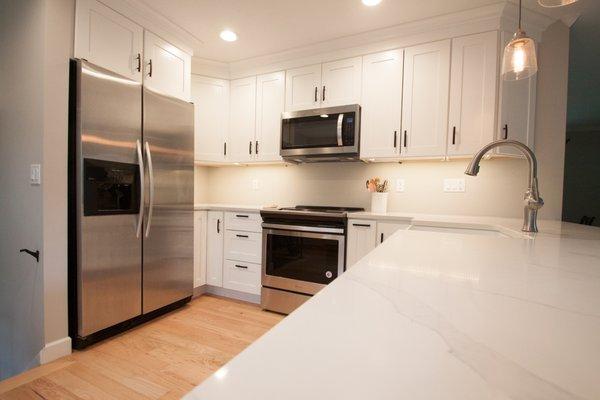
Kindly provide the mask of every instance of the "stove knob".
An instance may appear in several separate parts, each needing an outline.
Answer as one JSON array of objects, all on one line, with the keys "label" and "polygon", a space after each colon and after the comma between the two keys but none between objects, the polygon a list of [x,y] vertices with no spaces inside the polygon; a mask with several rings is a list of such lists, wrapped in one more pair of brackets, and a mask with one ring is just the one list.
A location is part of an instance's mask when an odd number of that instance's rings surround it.
[{"label": "stove knob", "polygon": [[331,271],[326,271],[325,274],[326,278],[331,279],[333,275]]}]

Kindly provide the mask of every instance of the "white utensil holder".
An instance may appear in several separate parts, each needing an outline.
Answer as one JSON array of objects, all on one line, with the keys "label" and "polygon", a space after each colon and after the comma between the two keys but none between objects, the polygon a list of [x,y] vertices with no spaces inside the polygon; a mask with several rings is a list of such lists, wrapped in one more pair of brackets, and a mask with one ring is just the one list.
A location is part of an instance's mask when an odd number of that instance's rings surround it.
[{"label": "white utensil holder", "polygon": [[374,213],[383,214],[387,212],[387,208],[388,192],[373,192],[371,200],[371,212]]}]

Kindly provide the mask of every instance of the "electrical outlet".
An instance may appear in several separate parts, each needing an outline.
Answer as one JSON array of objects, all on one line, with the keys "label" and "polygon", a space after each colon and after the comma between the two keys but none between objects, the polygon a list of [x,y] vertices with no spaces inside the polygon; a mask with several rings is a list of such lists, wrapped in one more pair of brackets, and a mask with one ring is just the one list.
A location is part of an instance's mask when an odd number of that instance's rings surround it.
[{"label": "electrical outlet", "polygon": [[396,179],[396,192],[404,192],[405,190],[405,180],[403,179]]},{"label": "electrical outlet", "polygon": [[39,164],[31,164],[30,167],[30,184],[33,185],[40,185],[41,183],[41,165]]},{"label": "electrical outlet", "polygon": [[255,190],[259,190],[260,187],[260,183],[258,179],[253,179],[252,182],[252,189]]},{"label": "electrical outlet", "polygon": [[448,178],[443,180],[443,191],[446,192],[465,192],[465,179],[463,178],[451,179],[453,178]]}]

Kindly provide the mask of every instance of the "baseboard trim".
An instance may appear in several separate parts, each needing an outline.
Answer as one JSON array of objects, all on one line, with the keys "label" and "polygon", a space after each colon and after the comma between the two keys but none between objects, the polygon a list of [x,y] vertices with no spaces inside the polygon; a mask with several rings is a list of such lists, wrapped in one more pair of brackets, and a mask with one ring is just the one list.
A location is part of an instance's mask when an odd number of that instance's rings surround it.
[{"label": "baseboard trim", "polygon": [[39,364],[46,364],[60,358],[71,354],[71,338],[67,336],[58,340],[48,343],[44,347],[38,354]]},{"label": "baseboard trim", "polygon": [[203,290],[202,294],[205,293],[212,294],[218,296],[232,298],[238,300],[256,304],[261,304],[261,296],[259,295],[246,293],[220,287],[213,286],[209,285],[205,285],[198,288]]}]

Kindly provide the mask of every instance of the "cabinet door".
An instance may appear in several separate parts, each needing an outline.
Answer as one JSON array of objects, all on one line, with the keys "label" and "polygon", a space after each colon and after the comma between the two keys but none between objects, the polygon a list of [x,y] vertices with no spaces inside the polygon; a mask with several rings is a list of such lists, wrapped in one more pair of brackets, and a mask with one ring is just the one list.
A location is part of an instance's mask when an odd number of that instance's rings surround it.
[{"label": "cabinet door", "polygon": [[[534,133],[537,74],[527,79],[516,81],[504,81],[500,75],[500,99],[499,124],[497,132],[496,139],[511,139],[519,141],[527,145],[533,149],[534,143]],[[498,153],[505,155],[515,155],[522,156],[520,152],[512,148],[504,147],[498,148]],[[502,39],[501,43],[506,44],[512,37],[511,33],[502,32]]]},{"label": "cabinet door", "polygon": [[297,68],[286,71],[285,97],[286,96],[285,110],[288,111],[311,109],[320,107],[321,64],[314,65]]},{"label": "cabinet door", "polygon": [[191,97],[194,104],[195,157],[196,161],[217,162],[225,160],[224,151],[224,143],[226,143],[229,120],[229,81],[193,75],[192,78],[192,84]]},{"label": "cabinet door", "polygon": [[283,71],[257,77],[256,116],[256,133],[254,151],[256,160],[261,161],[280,161],[281,125],[281,115],[284,110],[285,98],[284,94],[285,86],[285,74]]},{"label": "cabinet door", "polygon": [[141,82],[142,78],[142,71],[143,28],[113,10],[94,0],[78,0],[76,4],[76,19],[74,53],[75,57],[84,59],[131,79]]},{"label": "cabinet door", "polygon": [[230,87],[230,128],[227,145],[227,158],[232,161],[237,162],[247,162],[251,160],[254,153],[254,148],[256,108],[256,77],[231,80]]},{"label": "cabinet door", "polygon": [[446,131],[448,124],[448,108],[450,61],[450,39],[405,49],[402,125],[402,142],[401,155],[409,157],[444,157],[446,152]]},{"label": "cabinet door", "polygon": [[361,143],[360,150],[361,158],[371,158],[390,159],[397,158],[399,153],[401,126],[403,63],[403,50],[394,50],[368,55],[363,57],[361,128]]},{"label": "cabinet door", "polygon": [[186,101],[190,101],[191,71],[191,56],[183,51],[148,31],[144,31],[144,45],[145,71],[144,82],[145,86],[151,89]]},{"label": "cabinet door", "polygon": [[358,261],[373,249],[376,247],[376,221],[362,220],[348,220],[347,252],[346,261],[346,268],[350,268]]},{"label": "cabinet door", "polygon": [[262,260],[262,233],[226,230],[225,235],[225,242],[224,249],[225,259],[229,260],[250,262],[251,263],[260,264]]},{"label": "cabinet door", "polygon": [[362,57],[355,57],[355,58],[340,60],[323,64],[322,71],[321,106],[328,107],[360,103],[361,93],[362,69]]},{"label": "cabinet door", "polygon": [[208,211],[207,236],[207,283],[210,285],[221,287],[223,283],[223,253],[224,233],[223,212],[217,211]]},{"label": "cabinet door", "polygon": [[194,211],[194,288],[199,287],[206,284],[207,242],[207,221],[208,215],[207,211]]},{"label": "cabinet door", "polygon": [[224,268],[223,287],[227,289],[244,292],[257,295],[260,295],[261,287],[261,265],[252,263],[227,260],[224,264]]},{"label": "cabinet door", "polygon": [[376,236],[377,244],[381,244],[385,240],[395,233],[396,231],[401,230],[405,230],[410,227],[410,223],[398,222],[377,222],[377,234]]},{"label": "cabinet door", "polygon": [[493,141],[495,128],[498,51],[498,35],[496,31],[452,39],[452,51],[448,135],[448,156],[472,155],[484,145]]}]

